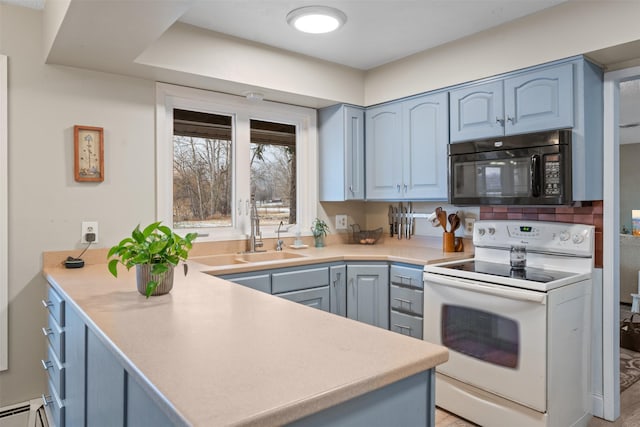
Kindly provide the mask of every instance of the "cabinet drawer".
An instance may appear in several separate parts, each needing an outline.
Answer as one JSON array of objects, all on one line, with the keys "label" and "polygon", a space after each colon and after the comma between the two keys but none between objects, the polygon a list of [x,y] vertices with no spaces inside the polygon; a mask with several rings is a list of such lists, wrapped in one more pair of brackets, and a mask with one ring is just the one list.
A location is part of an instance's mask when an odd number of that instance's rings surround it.
[{"label": "cabinet drawer", "polygon": [[48,295],[47,300],[42,301],[43,305],[48,309],[60,326],[64,326],[64,301],[60,295],[49,285],[48,291]]},{"label": "cabinet drawer", "polygon": [[63,403],[51,381],[49,381],[48,386],[49,392],[49,396],[42,396],[44,405],[49,418],[54,422],[52,424],[56,427],[60,427],[65,425],[65,408]]},{"label": "cabinet drawer", "polygon": [[390,288],[390,305],[392,309],[406,313],[423,316],[424,295],[423,291],[392,285]]},{"label": "cabinet drawer", "polygon": [[391,330],[396,332],[416,338],[421,339],[423,338],[423,317],[412,316],[394,311],[391,311],[390,321],[391,319]]},{"label": "cabinet drawer", "polygon": [[222,276],[222,278],[247,287],[266,293],[271,294],[271,283],[270,276],[267,272],[266,274],[261,274],[249,276]]},{"label": "cabinet drawer", "polygon": [[48,326],[42,328],[42,332],[47,338],[49,344],[55,352],[58,358],[61,362],[65,362],[64,347],[64,332],[62,328],[56,321],[51,312],[48,317]]},{"label": "cabinet drawer", "polygon": [[46,370],[48,375],[50,384],[56,391],[56,395],[60,398],[64,398],[65,394],[64,393],[64,369],[61,363],[56,356],[55,352],[50,345],[48,348],[46,360],[41,360],[42,367]]},{"label": "cabinet drawer", "polygon": [[293,271],[276,272],[272,274],[272,290],[273,294],[320,287],[329,285],[329,270],[326,266],[322,267]]},{"label": "cabinet drawer", "polygon": [[309,289],[279,294],[276,296],[292,301],[325,311],[329,311],[330,307],[329,301],[330,297],[330,291],[328,286],[316,289]]},{"label": "cabinet drawer", "polygon": [[423,270],[421,269],[396,265],[392,265],[390,269],[390,283],[393,285],[405,286],[414,288],[423,289]]}]

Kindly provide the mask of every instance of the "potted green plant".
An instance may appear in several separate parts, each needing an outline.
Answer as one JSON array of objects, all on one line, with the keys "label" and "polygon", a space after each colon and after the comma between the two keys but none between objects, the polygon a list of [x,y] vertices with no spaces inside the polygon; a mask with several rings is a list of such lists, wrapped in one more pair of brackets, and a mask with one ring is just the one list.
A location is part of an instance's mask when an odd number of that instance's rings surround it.
[{"label": "potted green plant", "polygon": [[[169,227],[161,225],[161,222],[154,222],[141,230],[139,225],[135,227],[130,237],[125,238],[118,244],[112,247],[108,253],[108,268],[113,276],[117,277],[117,264],[122,264],[129,270],[136,265],[136,272],[137,288],[139,292],[147,297],[154,295],[160,295],[168,293],[173,287],[173,269],[181,261],[185,261],[196,237],[197,233],[188,233],[184,238],[174,233]],[[187,264],[184,264],[184,273],[187,274]]]},{"label": "potted green plant", "polygon": [[326,236],[329,229],[328,225],[322,220],[316,217],[312,223],[311,230],[315,240],[315,247],[324,247],[324,237]]}]

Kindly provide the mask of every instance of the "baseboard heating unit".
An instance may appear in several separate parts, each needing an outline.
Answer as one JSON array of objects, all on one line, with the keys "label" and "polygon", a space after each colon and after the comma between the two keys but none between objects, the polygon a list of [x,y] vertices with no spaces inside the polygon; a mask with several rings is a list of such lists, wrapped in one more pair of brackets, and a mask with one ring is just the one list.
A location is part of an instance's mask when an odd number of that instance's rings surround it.
[{"label": "baseboard heating unit", "polygon": [[35,399],[30,401],[0,408],[0,427],[49,427],[49,425],[43,404],[41,399]]}]

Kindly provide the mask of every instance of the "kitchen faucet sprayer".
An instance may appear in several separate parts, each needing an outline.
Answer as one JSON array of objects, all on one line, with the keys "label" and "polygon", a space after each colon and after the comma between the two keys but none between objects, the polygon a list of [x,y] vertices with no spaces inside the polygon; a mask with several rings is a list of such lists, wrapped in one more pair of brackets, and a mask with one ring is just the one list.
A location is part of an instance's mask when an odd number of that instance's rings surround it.
[{"label": "kitchen faucet sprayer", "polygon": [[258,252],[257,247],[263,247],[262,235],[260,231],[259,223],[259,219],[257,211],[256,203],[254,193],[251,196],[251,212],[250,217],[251,227],[251,231],[249,252]]},{"label": "kitchen faucet sprayer", "polygon": [[280,221],[277,231],[277,242],[276,251],[282,251],[283,242],[284,241],[280,239],[280,230],[283,225],[283,221]]}]

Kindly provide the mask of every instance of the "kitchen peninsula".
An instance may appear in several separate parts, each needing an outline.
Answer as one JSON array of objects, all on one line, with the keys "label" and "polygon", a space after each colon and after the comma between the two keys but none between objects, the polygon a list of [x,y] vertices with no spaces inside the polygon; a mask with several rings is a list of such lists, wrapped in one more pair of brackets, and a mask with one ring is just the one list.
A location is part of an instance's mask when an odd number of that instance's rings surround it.
[{"label": "kitchen peninsula", "polygon": [[[95,264],[72,270],[52,265],[45,253],[45,276],[50,284],[49,297],[53,317],[58,303],[64,320],[66,393],[56,417],[67,420],[62,425],[76,425],[83,418],[108,417],[118,424],[126,419],[129,426],[153,421],[153,425],[328,425],[372,425],[411,424],[430,425],[433,421],[433,368],[447,360],[449,352],[445,348],[268,295],[204,273],[221,269],[199,263],[196,257],[189,261],[189,273],[186,277],[176,271],[174,288],[168,295],[146,299],[136,291],[134,271],[123,271],[116,280],[109,274],[105,264]],[[438,249],[426,249],[416,256],[416,250],[352,245],[337,245],[327,248],[305,250],[305,260],[310,264],[337,260],[366,259],[427,263],[465,254],[444,254]],[[297,265],[301,264],[300,257],[295,259],[233,266],[231,270]],[[55,395],[49,407],[56,411]]]}]

